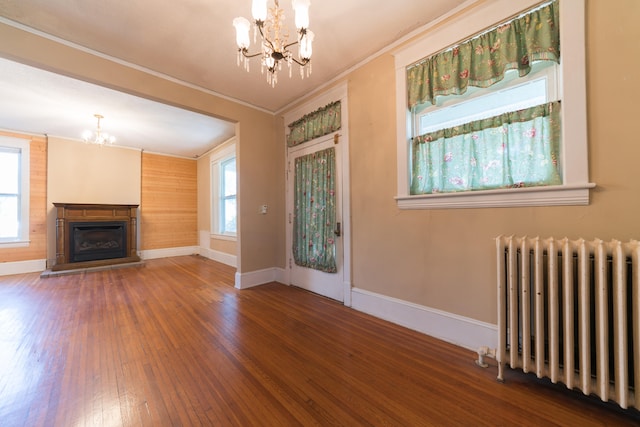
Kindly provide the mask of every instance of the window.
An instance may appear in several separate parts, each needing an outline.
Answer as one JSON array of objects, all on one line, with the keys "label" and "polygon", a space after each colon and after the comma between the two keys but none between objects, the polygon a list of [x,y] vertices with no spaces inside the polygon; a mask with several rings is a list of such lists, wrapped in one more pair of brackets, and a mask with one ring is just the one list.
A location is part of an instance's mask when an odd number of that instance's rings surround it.
[{"label": "window", "polygon": [[236,158],[232,157],[220,163],[221,174],[220,172],[220,215],[221,221],[219,230],[220,234],[236,234],[236,228]]},{"label": "window", "polygon": [[29,238],[29,142],[21,139],[5,137],[0,137],[0,243],[4,248],[8,245],[23,245],[27,243]]},{"label": "window", "polygon": [[212,189],[212,216],[211,233],[217,237],[223,237],[234,239],[237,232],[237,185],[236,166],[235,143],[230,143],[212,156],[211,165]]},{"label": "window", "polygon": [[556,63],[539,61],[533,64],[531,73],[524,77],[519,78],[517,70],[508,70],[503,80],[499,83],[487,88],[470,87],[464,95],[447,97],[437,97],[434,105],[428,104],[416,109],[412,114],[414,122],[413,135],[421,135],[483,119],[513,111],[521,110],[552,101],[557,99],[557,88],[556,77],[558,68]]},{"label": "window", "polygon": [[[461,7],[439,21],[435,23],[425,37],[396,54],[396,76],[398,119],[398,207],[406,209],[433,208],[588,204],[589,190],[594,185],[587,182],[587,156],[584,63],[584,0],[558,0],[562,57],[560,62],[545,60],[531,63],[531,71],[523,77],[517,69],[507,71],[500,82],[485,88],[448,86],[444,74],[439,75],[436,61],[443,57],[448,61],[467,47],[477,54],[477,46],[472,43],[464,44],[474,34],[499,33],[503,30],[502,24],[540,6],[547,7],[549,3],[529,0],[499,0],[480,7]],[[515,148],[496,155],[509,139],[511,123],[534,123],[538,132],[528,132],[535,140],[553,140],[540,149],[523,140],[510,143]],[[535,158],[537,162],[511,169],[515,157],[519,155],[520,159]],[[432,87],[414,85],[416,74],[425,81],[434,81]],[[488,168],[475,167],[481,160],[495,169],[487,174]],[[525,133],[526,129],[514,127],[514,138]],[[546,134],[542,136],[539,126],[544,126]],[[451,73],[451,80],[457,79],[458,73]],[[465,28],[466,34],[461,34],[459,28]],[[497,144],[493,148],[487,141]],[[478,154],[477,147],[485,151]]]}]

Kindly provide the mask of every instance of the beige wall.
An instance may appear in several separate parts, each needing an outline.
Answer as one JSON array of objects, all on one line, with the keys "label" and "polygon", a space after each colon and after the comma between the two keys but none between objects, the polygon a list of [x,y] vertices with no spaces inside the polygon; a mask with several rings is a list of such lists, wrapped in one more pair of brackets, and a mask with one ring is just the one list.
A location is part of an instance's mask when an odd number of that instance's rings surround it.
[{"label": "beige wall", "polygon": [[141,154],[139,150],[128,149],[119,147],[105,147],[59,138],[49,137],[47,191],[49,203],[93,203],[116,204],[140,204],[141,160]]},{"label": "beige wall", "polygon": [[[275,267],[285,268],[284,252],[274,250],[284,238],[285,192],[285,181],[284,150],[280,141],[275,141],[275,120],[274,115],[265,115],[256,116],[249,122],[241,120],[239,124],[238,141],[238,163],[239,199],[238,204],[240,237],[238,241],[239,251],[238,267],[240,272],[250,272]],[[259,213],[259,207],[264,204],[269,205],[269,212],[266,216]]]}]

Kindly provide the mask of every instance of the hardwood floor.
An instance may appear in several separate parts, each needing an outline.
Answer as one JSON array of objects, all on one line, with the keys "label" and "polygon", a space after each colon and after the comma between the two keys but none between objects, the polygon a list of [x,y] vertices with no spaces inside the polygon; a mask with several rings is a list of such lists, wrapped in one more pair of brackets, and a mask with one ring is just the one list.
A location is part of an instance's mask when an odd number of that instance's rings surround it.
[{"label": "hardwood floor", "polygon": [[497,383],[495,363],[487,369],[476,367],[474,353],[352,310],[340,304],[296,288],[274,283],[242,291],[233,288],[234,269],[200,257],[190,256],[146,261],[144,266],[41,279],[37,273],[0,277],[0,426],[254,426],[332,425],[417,426],[503,426],[556,425],[567,426],[640,425],[639,411],[628,411],[518,372],[507,370],[505,384]]}]

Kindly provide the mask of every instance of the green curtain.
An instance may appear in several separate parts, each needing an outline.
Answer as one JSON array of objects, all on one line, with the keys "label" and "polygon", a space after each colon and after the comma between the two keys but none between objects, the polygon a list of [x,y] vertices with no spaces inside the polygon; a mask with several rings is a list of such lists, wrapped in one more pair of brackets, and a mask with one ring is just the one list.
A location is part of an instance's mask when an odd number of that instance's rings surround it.
[{"label": "green curtain", "polygon": [[289,125],[290,131],[287,137],[287,143],[289,147],[295,146],[321,136],[324,136],[341,128],[341,101],[335,101],[313,112],[306,115]]},{"label": "green curtain", "polygon": [[451,128],[441,130],[414,138],[412,142],[412,171],[411,194],[421,194],[534,186],[554,185],[561,184],[561,177],[558,167],[558,161],[560,138],[560,102],[556,101],[526,109],[472,122]]},{"label": "green curtain", "polygon": [[435,104],[435,96],[465,93],[469,85],[486,88],[503,79],[505,71],[518,68],[520,76],[530,73],[532,61],[545,60],[559,62],[560,54],[558,9],[557,2],[552,2],[504,24],[479,36],[466,41],[452,48],[422,60],[407,69],[408,108],[411,110],[418,105],[426,103]]},{"label": "green curtain", "polygon": [[295,160],[294,183],[294,202],[293,243],[292,247],[294,260],[297,265],[331,273],[337,272],[335,253],[336,249],[334,232],[336,223],[335,162],[335,148],[331,148],[300,157]]}]

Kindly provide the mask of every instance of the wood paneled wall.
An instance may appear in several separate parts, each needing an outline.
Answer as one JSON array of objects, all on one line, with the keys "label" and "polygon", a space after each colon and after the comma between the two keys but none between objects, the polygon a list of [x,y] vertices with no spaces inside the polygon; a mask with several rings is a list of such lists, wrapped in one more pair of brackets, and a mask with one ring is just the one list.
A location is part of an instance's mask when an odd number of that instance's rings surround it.
[{"label": "wood paneled wall", "polygon": [[197,220],[197,161],[155,154],[142,153],[141,205],[140,210],[140,250],[146,250],[194,246],[198,245]]},{"label": "wood paneled wall", "polygon": [[46,223],[46,211],[47,147],[46,138],[38,136],[30,136],[7,132],[0,132],[0,135],[31,140],[30,145],[30,200],[29,204],[30,216],[30,227],[29,236],[30,242],[27,247],[19,247],[0,249],[0,262],[11,262],[46,259],[46,236],[47,232]]}]

